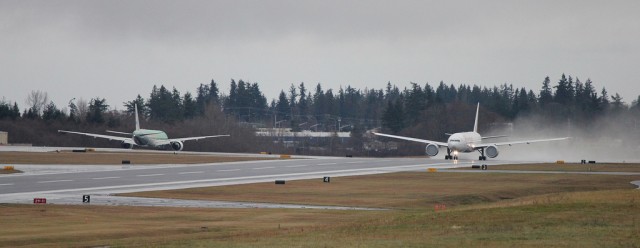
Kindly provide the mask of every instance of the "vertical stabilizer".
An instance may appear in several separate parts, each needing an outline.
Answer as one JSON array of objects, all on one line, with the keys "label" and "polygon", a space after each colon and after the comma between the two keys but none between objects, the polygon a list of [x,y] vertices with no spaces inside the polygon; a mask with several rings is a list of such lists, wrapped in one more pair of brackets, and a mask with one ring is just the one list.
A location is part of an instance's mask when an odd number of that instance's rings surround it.
[{"label": "vertical stabilizer", "polygon": [[135,125],[136,129],[134,130],[139,130],[140,128],[138,113],[137,104],[133,105],[135,106],[135,115],[136,127]]},{"label": "vertical stabilizer", "polygon": [[477,107],[475,119],[475,122],[473,132],[477,133],[478,122],[479,112],[479,103],[478,101]]}]

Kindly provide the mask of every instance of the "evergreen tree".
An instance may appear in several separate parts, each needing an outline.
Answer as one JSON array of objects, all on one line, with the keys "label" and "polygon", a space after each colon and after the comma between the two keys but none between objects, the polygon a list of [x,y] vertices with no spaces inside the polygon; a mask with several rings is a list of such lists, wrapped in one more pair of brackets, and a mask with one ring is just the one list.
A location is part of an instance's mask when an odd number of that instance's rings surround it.
[{"label": "evergreen tree", "polygon": [[148,108],[144,98],[143,98],[138,94],[136,98],[134,100],[126,102],[123,103],[126,109],[125,112],[130,115],[134,115],[135,110],[137,105],[138,113],[139,115],[146,116],[147,111],[148,113]]},{"label": "evergreen tree", "polygon": [[149,115],[151,119],[157,120],[165,122],[171,122],[178,121],[182,119],[182,101],[179,92],[174,88],[172,92],[168,91],[162,84],[160,88],[158,88],[154,85],[150,98],[148,102],[149,111]]},{"label": "evergreen tree", "polygon": [[46,121],[59,120],[66,118],[66,117],[65,113],[58,109],[55,104],[51,101],[50,103],[44,106],[43,112],[42,119]]},{"label": "evergreen tree", "polygon": [[636,115],[640,114],[640,96],[638,96],[636,100],[633,101],[630,108],[631,112],[636,114]]},{"label": "evergreen tree", "polygon": [[540,92],[539,102],[541,106],[544,106],[550,103],[553,99],[552,91],[551,88],[550,83],[550,79],[548,76],[544,79],[543,83],[542,88]]},{"label": "evergreen tree", "polygon": [[585,104],[584,110],[587,117],[592,116],[600,109],[600,100],[590,79],[587,79],[585,83],[582,98],[584,98]]},{"label": "evergreen tree", "polygon": [[14,108],[12,108],[9,104],[2,101],[0,101],[0,119],[9,118],[13,119],[14,120],[20,115],[19,110],[17,110],[17,116],[15,116],[15,110],[17,107],[17,103],[16,105],[14,101]]},{"label": "evergreen tree", "polygon": [[73,101],[75,98],[70,101],[69,102],[69,113],[68,120],[71,121],[75,122],[79,121],[79,113],[77,105],[76,105]]},{"label": "evergreen tree", "polygon": [[399,132],[406,127],[404,122],[405,118],[404,109],[400,100],[399,100],[394,103],[388,100],[387,107],[383,114],[382,124],[384,128],[391,130],[394,134]]},{"label": "evergreen tree", "polygon": [[99,98],[94,98],[90,100],[89,106],[89,110],[86,117],[87,122],[92,123],[101,124],[105,122],[105,113],[107,110],[109,105],[106,104],[106,99],[102,98],[102,99],[98,97]]},{"label": "evergreen tree", "polygon": [[601,96],[599,99],[599,109],[602,111],[608,111],[610,106],[609,107],[610,103],[609,99],[608,94],[604,86],[601,92]]},{"label": "evergreen tree", "polygon": [[185,93],[182,99],[183,113],[185,119],[190,119],[194,118],[197,114],[198,108],[197,110],[197,105],[196,101],[192,97],[191,93],[187,92],[188,93]]},{"label": "evergreen tree", "polygon": [[306,94],[307,94],[307,92],[303,82],[301,82],[298,88],[300,95],[300,97],[298,103],[299,114],[302,116],[304,116],[308,115],[308,111],[309,105]]},{"label": "evergreen tree", "polygon": [[326,114],[325,109],[326,109],[325,94],[322,88],[320,83],[318,83],[316,87],[315,92],[313,96],[313,104],[314,114],[320,121],[324,120],[321,118]]},{"label": "evergreen tree", "polygon": [[282,90],[276,104],[276,108],[278,119],[280,120],[284,119],[289,118],[290,112],[290,107],[289,102],[286,95]]},{"label": "evergreen tree", "polygon": [[571,101],[571,92],[570,88],[571,86],[569,81],[563,73],[562,76],[557,86],[553,87],[556,88],[556,89],[554,97],[554,101],[563,105],[567,106]]},{"label": "evergreen tree", "polygon": [[10,114],[11,119],[15,120],[20,117],[20,112],[18,106],[16,102],[15,101],[12,109],[12,110]]},{"label": "evergreen tree", "polygon": [[415,83],[411,83],[411,89],[406,91],[405,96],[405,102],[406,110],[407,122],[412,125],[417,124],[418,119],[419,115],[424,109],[426,105],[426,98],[423,91],[419,85]]},{"label": "evergreen tree", "polygon": [[216,82],[212,79],[208,87],[208,100],[214,103],[219,104],[219,90]]},{"label": "evergreen tree", "polygon": [[617,93],[611,98],[612,100],[612,104],[611,102],[612,110],[616,113],[618,113],[622,111],[622,110],[626,110],[626,107],[623,101],[622,102],[622,97]]},{"label": "evergreen tree", "polygon": [[237,86],[236,81],[232,79],[230,83],[230,89],[229,94],[224,104],[224,108],[227,109],[231,113],[236,113],[237,102],[238,94]]}]

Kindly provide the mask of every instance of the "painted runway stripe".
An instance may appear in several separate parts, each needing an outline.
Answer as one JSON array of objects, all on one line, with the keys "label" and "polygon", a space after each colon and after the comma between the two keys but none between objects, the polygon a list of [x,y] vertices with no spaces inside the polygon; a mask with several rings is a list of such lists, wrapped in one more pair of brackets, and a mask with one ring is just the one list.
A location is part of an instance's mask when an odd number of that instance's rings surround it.
[{"label": "painted runway stripe", "polygon": [[325,165],[334,165],[338,163],[325,163],[321,164],[316,164],[320,166]]},{"label": "painted runway stripe", "polygon": [[202,171],[193,171],[191,172],[181,172],[177,174],[194,174],[205,173]]},{"label": "painted runway stripe", "polygon": [[366,161],[353,161],[351,162],[346,162],[349,164],[363,163]]},{"label": "painted runway stripe", "polygon": [[100,178],[92,178],[93,180],[97,180],[112,179],[117,179],[121,177],[102,177]]},{"label": "painted runway stripe", "polygon": [[36,183],[50,183],[65,182],[69,182],[74,180],[53,180],[51,181],[40,181]]},{"label": "painted runway stripe", "polygon": [[137,177],[148,177],[157,176],[161,176],[165,174],[147,174],[145,175],[137,175]]},{"label": "painted runway stripe", "polygon": [[227,172],[234,171],[238,171],[241,169],[228,169],[226,170],[218,170],[218,172]]},{"label": "painted runway stripe", "polygon": [[290,168],[301,167],[305,167],[310,165],[293,165],[291,166],[286,166],[286,167]]},{"label": "painted runway stripe", "polygon": [[0,186],[6,186],[15,185],[12,183],[8,183],[4,184],[0,184]]},{"label": "painted runway stripe", "polygon": [[258,168],[251,168],[255,170],[272,169],[276,167],[260,167]]}]

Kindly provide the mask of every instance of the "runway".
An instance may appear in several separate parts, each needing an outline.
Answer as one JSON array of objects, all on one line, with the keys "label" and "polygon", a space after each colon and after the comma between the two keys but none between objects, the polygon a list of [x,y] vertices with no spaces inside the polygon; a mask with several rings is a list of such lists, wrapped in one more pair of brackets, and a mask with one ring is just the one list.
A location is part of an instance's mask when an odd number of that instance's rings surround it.
[{"label": "runway", "polygon": [[[336,177],[410,171],[426,172],[428,168],[443,169],[461,167],[469,167],[473,164],[485,164],[489,165],[523,163],[530,163],[531,161],[481,161],[465,160],[455,161],[431,158],[355,158],[333,157],[305,157],[294,159],[250,161],[206,164],[172,165],[72,165],[17,165],[16,169],[38,167],[21,174],[0,175],[0,203],[32,203],[34,198],[47,198],[47,203],[56,204],[82,204],[82,195],[93,195],[92,204],[117,205],[216,207],[248,207],[247,203],[229,204],[219,202],[181,201],[168,202],[161,199],[136,199],[112,196],[113,194],[146,191],[164,190],[266,182],[273,182],[279,180],[323,179],[323,177]],[[251,207],[288,207],[285,205],[271,204],[251,205]],[[289,206],[293,207],[316,207],[320,208],[324,206]],[[523,172],[527,173],[542,173],[540,172]]]},{"label": "runway", "polygon": [[[322,179],[324,177],[332,177],[373,174],[403,171],[425,171],[429,168],[449,168],[472,165],[472,161],[455,162],[439,159],[411,158],[367,158],[305,157],[297,159],[237,162],[188,165],[128,165],[98,166],[88,165],[84,166],[46,165],[22,165],[26,167],[39,167],[39,169],[20,174],[0,175],[0,203],[32,203],[33,198],[47,198],[48,203],[68,204],[76,203],[74,199],[81,203],[82,195],[108,196],[117,193],[162,190],[240,184],[263,182],[271,182],[278,180]],[[506,163],[504,162],[487,162],[487,164]],[[56,167],[63,168],[55,171]],[[21,169],[19,164],[16,169]],[[75,170],[70,168],[81,168]]]}]

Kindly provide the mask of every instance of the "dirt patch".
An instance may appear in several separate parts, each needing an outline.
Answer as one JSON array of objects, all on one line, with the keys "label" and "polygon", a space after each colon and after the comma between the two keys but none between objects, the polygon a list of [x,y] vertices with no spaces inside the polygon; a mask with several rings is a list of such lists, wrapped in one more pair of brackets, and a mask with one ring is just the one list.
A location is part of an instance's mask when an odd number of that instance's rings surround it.
[{"label": "dirt patch", "polygon": [[76,164],[80,165],[93,164],[101,165],[118,164],[122,164],[122,160],[126,160],[133,164],[189,164],[212,163],[261,160],[270,160],[275,159],[267,157],[223,156],[184,154],[178,153],[174,154],[156,153],[122,152],[123,153],[111,152],[80,152],[62,151],[60,152],[0,152],[0,164],[59,164],[72,165]]}]

